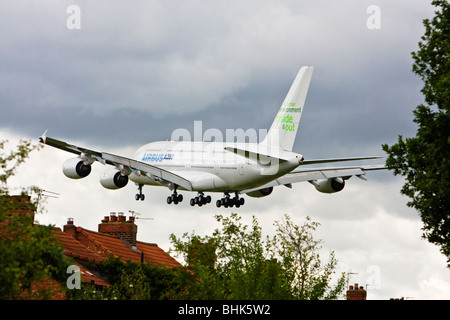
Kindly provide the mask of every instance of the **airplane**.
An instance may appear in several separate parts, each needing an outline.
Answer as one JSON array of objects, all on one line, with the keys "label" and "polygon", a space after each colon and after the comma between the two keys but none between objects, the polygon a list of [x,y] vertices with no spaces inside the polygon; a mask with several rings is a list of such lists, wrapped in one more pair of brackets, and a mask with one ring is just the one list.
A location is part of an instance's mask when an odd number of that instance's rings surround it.
[{"label": "airplane", "polygon": [[178,192],[183,190],[197,192],[197,196],[190,199],[190,206],[202,206],[211,202],[211,196],[204,193],[223,193],[223,197],[215,202],[217,207],[239,207],[246,203],[242,195],[258,198],[269,196],[277,185],[292,188],[293,183],[308,181],[321,193],[335,193],[343,190],[346,181],[353,176],[366,180],[365,175],[366,171],[386,169],[382,165],[329,168],[306,168],[307,165],[348,161],[377,159],[382,157],[374,156],[323,159],[305,159],[303,155],[292,151],[313,71],[313,67],[303,65],[298,72],[264,140],[258,143],[187,141],[161,141],[149,143],[138,149],[132,158],[93,150],[64,142],[47,136],[47,130],[39,139],[40,143],[54,147],[78,155],[63,162],[62,170],[65,176],[72,179],[86,178],[91,173],[91,165],[96,161],[102,164],[112,166],[100,174],[100,184],[107,189],[119,189],[125,187],[131,179],[139,189],[135,197],[137,201],[146,199],[142,190],[144,185],[168,187],[173,193],[166,199],[168,204],[177,204],[183,201],[183,195]]}]

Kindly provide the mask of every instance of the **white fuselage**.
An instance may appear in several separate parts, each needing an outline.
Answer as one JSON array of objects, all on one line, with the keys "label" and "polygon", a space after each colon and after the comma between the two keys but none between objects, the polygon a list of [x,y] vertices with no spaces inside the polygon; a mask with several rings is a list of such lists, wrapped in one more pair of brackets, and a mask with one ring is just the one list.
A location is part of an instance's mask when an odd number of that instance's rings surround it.
[{"label": "white fuselage", "polygon": [[[238,154],[225,150],[225,147],[236,147],[246,151],[249,147],[256,147],[258,144],[241,143],[174,141],[163,141],[146,144],[135,153],[133,159],[150,164],[172,172],[190,180],[194,191],[225,192],[236,192],[261,186],[295,169],[299,164],[299,154],[288,152],[289,160],[281,160],[277,158],[264,159]],[[167,186],[166,182],[157,179],[153,179],[143,175],[140,176],[135,172],[130,175],[130,179],[137,184],[163,186]],[[286,152],[283,157],[286,159]]]}]

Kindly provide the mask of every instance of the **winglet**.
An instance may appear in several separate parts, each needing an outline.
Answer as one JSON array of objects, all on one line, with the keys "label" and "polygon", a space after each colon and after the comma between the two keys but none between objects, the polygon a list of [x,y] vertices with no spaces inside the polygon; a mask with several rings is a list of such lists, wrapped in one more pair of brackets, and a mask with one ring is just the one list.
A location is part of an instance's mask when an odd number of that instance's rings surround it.
[{"label": "winglet", "polygon": [[47,129],[39,139],[40,142],[45,144],[46,143],[47,135],[48,130]]}]

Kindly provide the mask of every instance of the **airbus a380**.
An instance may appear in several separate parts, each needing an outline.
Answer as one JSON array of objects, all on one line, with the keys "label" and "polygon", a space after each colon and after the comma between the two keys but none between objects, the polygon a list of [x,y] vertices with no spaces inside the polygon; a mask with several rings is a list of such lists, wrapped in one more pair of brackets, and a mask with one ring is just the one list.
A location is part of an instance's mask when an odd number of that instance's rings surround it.
[{"label": "airbus a380", "polygon": [[144,185],[168,187],[172,193],[167,199],[168,204],[177,204],[183,201],[181,190],[198,192],[190,201],[191,206],[201,206],[211,202],[211,196],[204,193],[219,192],[225,195],[215,203],[217,207],[241,207],[244,203],[243,193],[256,198],[270,195],[274,187],[281,186],[292,187],[292,183],[308,181],[319,191],[325,193],[334,193],[343,190],[346,180],[353,176],[366,180],[365,175],[366,171],[384,169],[383,166],[364,166],[332,168],[307,169],[307,165],[325,163],[373,159],[381,157],[361,157],[309,160],[302,155],[292,151],[314,67],[303,66],[299,71],[264,140],[259,143],[242,143],[187,141],[167,141],[153,142],[140,147],[133,157],[129,158],[105,152],[101,152],[70,144],[47,136],[47,130],[40,138],[41,143],[79,155],[64,162],[62,169],[67,178],[78,179],[87,177],[91,171],[91,166],[95,161],[112,166],[100,175],[100,182],[106,189],[119,189],[125,187],[131,179],[137,186],[139,191],[136,195],[136,200],[144,200],[142,189]]}]

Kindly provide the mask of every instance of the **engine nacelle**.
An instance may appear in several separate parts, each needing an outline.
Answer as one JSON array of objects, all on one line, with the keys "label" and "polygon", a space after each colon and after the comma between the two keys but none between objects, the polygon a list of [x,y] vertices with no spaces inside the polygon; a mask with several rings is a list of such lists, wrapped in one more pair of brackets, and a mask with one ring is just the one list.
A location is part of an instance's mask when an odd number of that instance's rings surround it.
[{"label": "engine nacelle", "polygon": [[72,158],[70,159],[69,159],[63,163],[62,170],[65,176],[72,179],[80,179],[86,177],[90,174],[91,170],[91,165],[89,164],[84,164],[83,160],[79,158]]},{"label": "engine nacelle", "polygon": [[100,181],[101,185],[105,188],[114,190],[117,189],[122,188],[126,186],[129,180],[127,175],[122,175],[121,172],[120,172],[115,169],[111,169],[103,172],[100,176]]},{"label": "engine nacelle", "polygon": [[326,180],[312,181],[311,182],[319,192],[326,193],[335,193],[343,190],[345,186],[345,180],[341,178],[331,178]]},{"label": "engine nacelle", "polygon": [[271,194],[273,190],[273,187],[268,187],[270,188],[265,188],[254,191],[247,193],[248,196],[253,197],[259,198],[267,196]]}]

